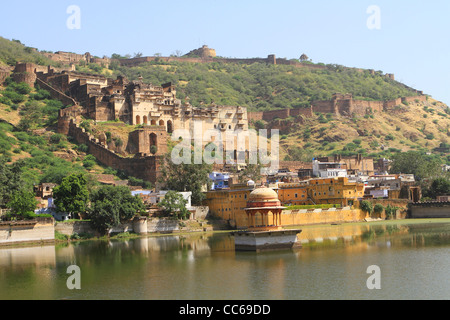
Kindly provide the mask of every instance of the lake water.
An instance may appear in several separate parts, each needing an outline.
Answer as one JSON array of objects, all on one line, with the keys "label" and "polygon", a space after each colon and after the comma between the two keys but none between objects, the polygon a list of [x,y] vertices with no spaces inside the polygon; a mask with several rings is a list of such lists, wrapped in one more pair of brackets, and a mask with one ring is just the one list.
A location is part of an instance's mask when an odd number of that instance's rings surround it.
[{"label": "lake water", "polygon": [[[179,236],[149,237],[124,241],[89,241],[70,244],[7,248],[0,248],[0,300],[57,300],[62,299],[113,300],[275,300],[356,299],[360,300],[393,299],[450,299],[450,220],[415,221],[319,226],[304,227],[300,238],[303,243],[303,249],[260,253],[234,252],[234,239],[227,233],[183,235]],[[73,265],[79,266],[81,289],[68,290],[67,281],[72,274],[67,272],[67,268]],[[371,276],[377,276],[376,282],[382,285],[380,289],[368,289],[367,282]],[[368,273],[369,266],[377,266],[379,273]]]}]

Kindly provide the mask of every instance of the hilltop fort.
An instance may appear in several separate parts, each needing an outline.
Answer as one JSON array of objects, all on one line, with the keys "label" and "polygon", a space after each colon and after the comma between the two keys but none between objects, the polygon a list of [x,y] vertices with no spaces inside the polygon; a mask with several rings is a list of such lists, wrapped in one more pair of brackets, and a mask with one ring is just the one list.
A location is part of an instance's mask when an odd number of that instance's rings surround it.
[{"label": "hilltop fort", "polygon": [[[76,141],[89,146],[89,152],[104,164],[113,168],[126,171],[130,174],[155,183],[159,172],[159,160],[168,150],[167,144],[173,131],[179,129],[185,129],[192,133],[196,122],[202,123],[202,135],[208,130],[217,130],[223,132],[249,131],[249,122],[261,120],[272,122],[271,128],[281,128],[287,124],[281,120],[294,118],[297,122],[302,123],[302,119],[312,117],[317,113],[330,114],[346,117],[389,111],[404,102],[424,101],[428,98],[417,90],[417,96],[396,99],[391,101],[370,101],[354,99],[351,94],[335,93],[330,100],[314,101],[307,108],[282,109],[260,112],[248,112],[245,107],[212,104],[195,106],[191,105],[188,97],[182,101],[177,98],[177,90],[173,83],[154,84],[144,83],[142,78],[131,81],[122,75],[114,79],[99,75],[75,72],[75,64],[96,63],[107,66],[113,61],[107,57],[97,58],[88,53],[82,55],[60,51],[55,53],[46,53],[46,57],[70,67],[66,70],[40,66],[29,63],[18,63],[13,70],[1,70],[1,79],[11,76],[16,82],[24,82],[32,86],[36,84],[69,107],[60,110],[58,121],[58,132],[74,137]],[[266,58],[236,59],[218,58],[214,49],[204,46],[181,57],[145,57],[117,60],[121,65],[130,66],[159,59],[163,61],[179,61],[197,63],[216,61],[228,63],[252,63],[283,64],[309,68],[325,68],[325,66],[303,63],[295,60],[277,59],[275,55],[270,55]],[[81,126],[84,119],[92,119],[95,123],[114,122],[117,126],[124,125],[136,126],[126,139],[123,148],[112,148],[104,134],[95,135]],[[393,80],[394,75],[385,75]]]}]

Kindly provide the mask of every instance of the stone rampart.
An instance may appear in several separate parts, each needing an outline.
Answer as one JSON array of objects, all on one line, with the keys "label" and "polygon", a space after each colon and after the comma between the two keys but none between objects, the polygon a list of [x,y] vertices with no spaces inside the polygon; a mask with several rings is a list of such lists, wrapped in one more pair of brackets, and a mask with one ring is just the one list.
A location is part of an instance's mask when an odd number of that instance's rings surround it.
[{"label": "stone rampart", "polygon": [[27,221],[18,221],[0,222],[0,244],[7,244],[23,242],[33,242],[52,241],[55,239],[54,234],[55,236],[54,222],[53,218],[38,218],[33,220]]},{"label": "stone rampart", "polygon": [[140,156],[132,158],[123,157],[110,150],[108,150],[106,146],[101,144],[96,138],[89,134],[82,128],[77,125],[72,119],[69,125],[69,135],[73,137],[78,143],[87,145],[89,149],[89,153],[96,157],[97,160],[105,165],[113,168],[117,170],[121,170],[126,172],[130,175],[150,182],[155,185],[159,176],[161,159],[161,156]]},{"label": "stone rampart", "polygon": [[268,122],[275,120],[273,119],[278,119],[282,120],[291,117],[300,117],[298,116],[312,117],[313,114],[312,107],[307,108],[289,109],[281,109],[268,111],[258,112],[248,112],[248,120],[253,121],[264,120]]},{"label": "stone rampart", "polygon": [[69,106],[75,105],[77,104],[75,100],[62,92],[55,88],[38,78],[37,77],[36,82],[42,89],[43,89],[48,91],[53,99],[56,99],[60,101],[65,105],[71,105]]},{"label": "stone rampart", "polygon": [[425,218],[450,218],[450,202],[428,202],[424,203],[414,203],[410,204],[410,217],[418,219]]},{"label": "stone rampart", "polygon": [[[281,225],[286,226],[313,225],[316,224],[345,223],[354,222],[361,222],[368,217],[367,215],[359,209],[352,209],[349,207],[344,207],[346,208],[338,209],[334,208],[326,210],[320,209],[288,210],[284,210],[281,216]],[[236,228],[244,228],[248,226],[247,215],[241,215],[236,218]],[[267,221],[271,221],[272,217],[270,213]],[[258,221],[256,221],[257,225]]]},{"label": "stone rampart", "polygon": [[[110,233],[121,233],[126,232],[142,234],[151,233],[171,233],[180,231],[179,225],[177,220],[162,218],[154,218],[140,217],[128,222],[120,224],[120,225],[110,230]],[[55,231],[68,236],[75,234],[87,234],[93,236],[100,236],[100,234],[94,229],[89,221],[73,221],[69,222],[61,222],[56,224]]]}]

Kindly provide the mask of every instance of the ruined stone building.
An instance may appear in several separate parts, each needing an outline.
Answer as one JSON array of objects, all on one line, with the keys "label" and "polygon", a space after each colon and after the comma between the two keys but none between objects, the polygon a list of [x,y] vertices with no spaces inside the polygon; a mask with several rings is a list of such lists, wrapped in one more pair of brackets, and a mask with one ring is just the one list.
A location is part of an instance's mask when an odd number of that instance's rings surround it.
[{"label": "ruined stone building", "polygon": [[208,47],[207,45],[203,45],[202,47],[197,49],[193,50],[184,56],[197,56],[203,58],[212,58],[216,57],[216,50]]},{"label": "ruined stone building", "polygon": [[195,107],[190,104],[188,97],[184,104],[176,96],[176,87],[169,83],[158,86],[145,83],[140,79],[136,81],[129,81],[124,77],[120,76],[115,80],[99,75],[94,75],[70,71],[55,73],[53,69],[49,69],[47,73],[37,72],[37,78],[49,87],[71,99],[79,106],[81,116],[99,122],[119,120],[130,125],[163,126],[168,134],[177,129],[186,129],[193,136],[195,123],[200,123],[202,135],[208,130],[216,130],[222,133],[240,131],[248,131],[247,108],[236,106],[219,106],[214,104],[207,106]]},{"label": "ruined stone building", "polygon": [[93,56],[88,52],[84,54],[79,54],[68,52],[59,51],[54,53],[45,52],[41,52],[42,55],[56,62],[59,62],[65,65],[77,64],[84,63],[94,63],[108,67],[111,61],[112,60],[106,57],[100,58]]}]

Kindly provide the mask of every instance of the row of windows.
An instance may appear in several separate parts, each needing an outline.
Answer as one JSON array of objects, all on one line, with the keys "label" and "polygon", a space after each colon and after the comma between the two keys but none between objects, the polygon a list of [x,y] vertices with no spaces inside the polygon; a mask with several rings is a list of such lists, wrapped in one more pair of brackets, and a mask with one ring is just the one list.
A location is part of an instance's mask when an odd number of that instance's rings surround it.
[{"label": "row of windows", "polygon": [[[314,196],[318,196],[325,195],[323,196],[327,195],[327,192],[314,192]],[[294,194],[294,198],[299,198],[298,194]],[[350,191],[349,190],[348,195],[352,195],[352,191]],[[305,195],[303,194],[302,193],[301,198],[305,198]],[[288,198],[292,196],[290,195],[285,196]],[[337,194],[340,194],[340,191],[337,191]],[[358,192],[355,192],[355,196],[357,193]]]},{"label": "row of windows", "polygon": [[[247,199],[247,194],[244,194],[244,199]],[[239,193],[239,198],[242,198],[242,195],[240,194]],[[238,196],[238,195],[234,195],[234,198],[237,198]],[[233,198],[233,195],[230,195],[230,198]]]}]

